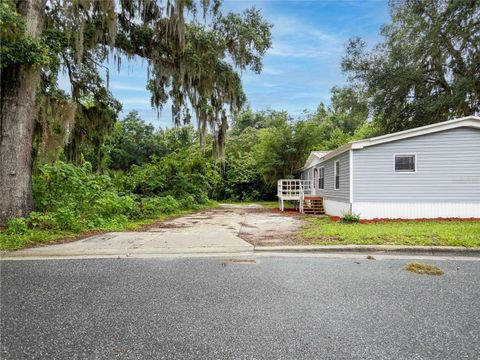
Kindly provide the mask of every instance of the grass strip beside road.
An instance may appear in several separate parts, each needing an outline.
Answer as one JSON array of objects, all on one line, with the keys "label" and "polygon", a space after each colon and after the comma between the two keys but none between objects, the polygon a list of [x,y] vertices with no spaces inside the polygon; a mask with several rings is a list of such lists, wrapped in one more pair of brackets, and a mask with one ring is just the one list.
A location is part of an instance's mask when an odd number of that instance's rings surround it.
[{"label": "grass strip beside road", "polygon": [[353,244],[364,245],[410,245],[433,246],[451,246],[480,247],[480,221],[435,220],[418,222],[414,221],[363,223],[343,223],[339,221],[333,221],[328,218],[322,218],[310,216],[306,218],[308,224],[300,234],[299,242],[317,245]]}]

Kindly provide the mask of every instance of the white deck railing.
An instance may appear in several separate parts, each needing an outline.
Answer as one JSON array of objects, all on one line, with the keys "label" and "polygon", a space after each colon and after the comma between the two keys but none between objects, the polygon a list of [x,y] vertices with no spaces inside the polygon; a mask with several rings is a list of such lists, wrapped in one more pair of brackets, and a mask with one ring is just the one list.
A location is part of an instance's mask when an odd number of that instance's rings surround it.
[{"label": "white deck railing", "polygon": [[303,213],[304,199],[306,195],[310,195],[314,193],[313,185],[313,181],[309,180],[291,179],[284,179],[278,180],[277,187],[277,194],[279,202],[279,206],[282,211],[284,210],[284,200],[299,200],[299,211]]},{"label": "white deck railing", "polygon": [[312,182],[311,180],[289,179],[278,180],[277,189],[277,196],[285,198],[298,198],[302,195],[308,195],[312,194],[313,190]]}]

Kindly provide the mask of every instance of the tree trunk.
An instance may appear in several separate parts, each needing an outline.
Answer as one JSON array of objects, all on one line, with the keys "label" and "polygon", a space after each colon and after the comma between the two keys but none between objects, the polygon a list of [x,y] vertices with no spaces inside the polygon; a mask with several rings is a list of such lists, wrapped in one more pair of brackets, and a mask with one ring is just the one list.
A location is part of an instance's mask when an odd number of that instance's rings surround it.
[{"label": "tree trunk", "polygon": [[[13,217],[27,216],[34,207],[32,191],[32,153],[33,131],[37,114],[36,103],[36,89],[40,76],[40,70],[37,66],[13,64],[1,70],[1,82],[0,105],[1,109],[0,122],[0,225]],[[36,39],[40,37],[43,30],[45,11],[45,0],[22,0],[17,2],[17,11],[24,18],[27,28],[27,34]]]}]

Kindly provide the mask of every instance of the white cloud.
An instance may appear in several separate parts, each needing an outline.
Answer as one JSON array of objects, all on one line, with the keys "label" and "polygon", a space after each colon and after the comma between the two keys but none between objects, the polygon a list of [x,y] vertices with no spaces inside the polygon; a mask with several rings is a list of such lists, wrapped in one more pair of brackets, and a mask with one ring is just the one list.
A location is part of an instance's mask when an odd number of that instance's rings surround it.
[{"label": "white cloud", "polygon": [[276,41],[271,49],[267,50],[269,55],[298,58],[327,58],[333,56],[337,56],[343,51],[343,47],[341,48],[334,48],[327,46],[319,44],[313,44],[309,45],[303,44],[293,44],[290,42]]},{"label": "white cloud", "polygon": [[340,39],[335,35],[319,29],[317,26],[307,24],[306,22],[301,19],[296,18],[292,16],[278,16],[271,19],[274,25],[272,32],[274,38],[278,37],[291,36],[302,36],[306,35],[313,38],[323,42],[335,43],[339,43]]},{"label": "white cloud", "polygon": [[118,99],[122,104],[127,105],[133,106],[136,105],[149,105],[149,107],[151,103],[149,97],[141,98],[131,98],[123,99],[119,97],[118,98]]},{"label": "white cloud", "polygon": [[119,82],[115,81],[111,81],[109,85],[109,88],[115,90],[126,90],[138,92],[147,92],[145,86],[134,85],[127,83]]},{"label": "white cloud", "polygon": [[337,56],[344,51],[343,40],[338,37],[334,34],[329,33],[292,16],[278,16],[271,19],[274,25],[272,32],[273,38],[273,46],[268,52],[269,55],[300,58],[324,58],[332,56]]}]

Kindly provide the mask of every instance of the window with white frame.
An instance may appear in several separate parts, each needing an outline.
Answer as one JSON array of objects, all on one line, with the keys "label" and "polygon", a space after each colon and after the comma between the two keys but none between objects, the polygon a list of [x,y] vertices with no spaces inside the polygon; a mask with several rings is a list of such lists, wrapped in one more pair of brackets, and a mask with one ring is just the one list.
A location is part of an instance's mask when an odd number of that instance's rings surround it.
[{"label": "window with white frame", "polygon": [[340,187],[340,163],[339,161],[335,161],[334,166],[334,189],[339,189]]},{"label": "window with white frame", "polygon": [[395,172],[416,172],[416,156],[412,154],[413,155],[398,155],[396,154],[394,158],[395,164]]},{"label": "window with white frame", "polygon": [[324,171],[324,167],[320,167],[318,171],[319,171],[318,186],[319,189],[324,189],[324,175],[325,175]]}]

